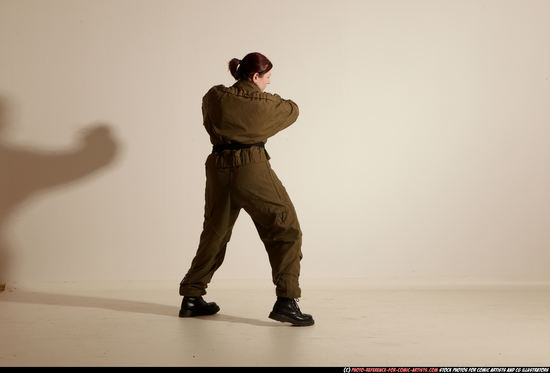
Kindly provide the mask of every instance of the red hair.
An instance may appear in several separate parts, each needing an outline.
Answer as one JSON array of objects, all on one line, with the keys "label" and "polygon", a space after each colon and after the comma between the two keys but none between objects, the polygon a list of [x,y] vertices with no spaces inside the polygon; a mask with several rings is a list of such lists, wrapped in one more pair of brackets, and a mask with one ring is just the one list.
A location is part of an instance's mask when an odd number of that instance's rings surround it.
[{"label": "red hair", "polygon": [[252,79],[253,75],[257,72],[261,76],[268,72],[273,66],[269,59],[262,54],[257,52],[253,52],[248,54],[241,60],[234,58],[229,61],[229,70],[231,74],[236,80],[245,79]]}]

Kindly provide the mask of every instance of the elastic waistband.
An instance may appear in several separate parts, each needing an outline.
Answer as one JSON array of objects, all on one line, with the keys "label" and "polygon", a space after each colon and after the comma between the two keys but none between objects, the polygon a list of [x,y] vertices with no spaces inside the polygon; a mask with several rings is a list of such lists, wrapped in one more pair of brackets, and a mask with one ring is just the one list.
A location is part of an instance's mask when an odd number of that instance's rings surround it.
[{"label": "elastic waistband", "polygon": [[258,146],[263,148],[265,147],[265,143],[264,142],[260,142],[251,144],[246,144],[235,142],[233,142],[229,144],[221,144],[213,145],[213,152],[219,153],[225,150],[237,150],[242,149],[249,148],[253,146]]}]

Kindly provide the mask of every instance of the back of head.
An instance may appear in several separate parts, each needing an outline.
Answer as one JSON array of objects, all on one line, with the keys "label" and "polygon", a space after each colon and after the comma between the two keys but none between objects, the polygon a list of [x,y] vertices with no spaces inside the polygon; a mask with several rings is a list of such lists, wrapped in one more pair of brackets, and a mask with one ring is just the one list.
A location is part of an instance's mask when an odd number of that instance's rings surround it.
[{"label": "back of head", "polygon": [[257,52],[253,52],[248,54],[241,60],[234,58],[229,61],[229,70],[231,74],[237,81],[242,79],[246,80],[252,79],[253,75],[257,73],[261,76],[271,70],[273,66],[271,62],[262,54]]}]

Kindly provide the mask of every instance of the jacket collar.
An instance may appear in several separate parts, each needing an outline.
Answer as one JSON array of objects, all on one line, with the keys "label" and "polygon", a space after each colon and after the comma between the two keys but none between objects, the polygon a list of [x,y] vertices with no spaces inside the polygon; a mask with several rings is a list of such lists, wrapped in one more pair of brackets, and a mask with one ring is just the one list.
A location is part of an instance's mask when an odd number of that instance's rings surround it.
[{"label": "jacket collar", "polygon": [[250,92],[262,92],[258,86],[253,82],[249,80],[243,79],[239,79],[233,86],[244,90]]}]

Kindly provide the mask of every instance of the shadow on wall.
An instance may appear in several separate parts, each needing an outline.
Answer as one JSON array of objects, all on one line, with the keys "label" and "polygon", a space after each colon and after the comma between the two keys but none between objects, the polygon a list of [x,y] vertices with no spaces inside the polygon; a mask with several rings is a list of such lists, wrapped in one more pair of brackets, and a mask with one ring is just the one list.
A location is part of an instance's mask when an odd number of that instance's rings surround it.
[{"label": "shadow on wall", "polygon": [[17,207],[36,192],[42,191],[47,188],[58,186],[84,177],[98,170],[112,162],[117,151],[117,144],[113,139],[108,126],[103,123],[96,123],[87,128],[77,148],[69,151],[60,152],[56,151],[41,151],[30,148],[22,148],[7,144],[4,135],[4,129],[9,125],[10,109],[6,98],[0,96],[0,291],[4,291],[9,274],[10,256],[13,252],[6,240],[6,224],[11,214],[15,211]]}]

